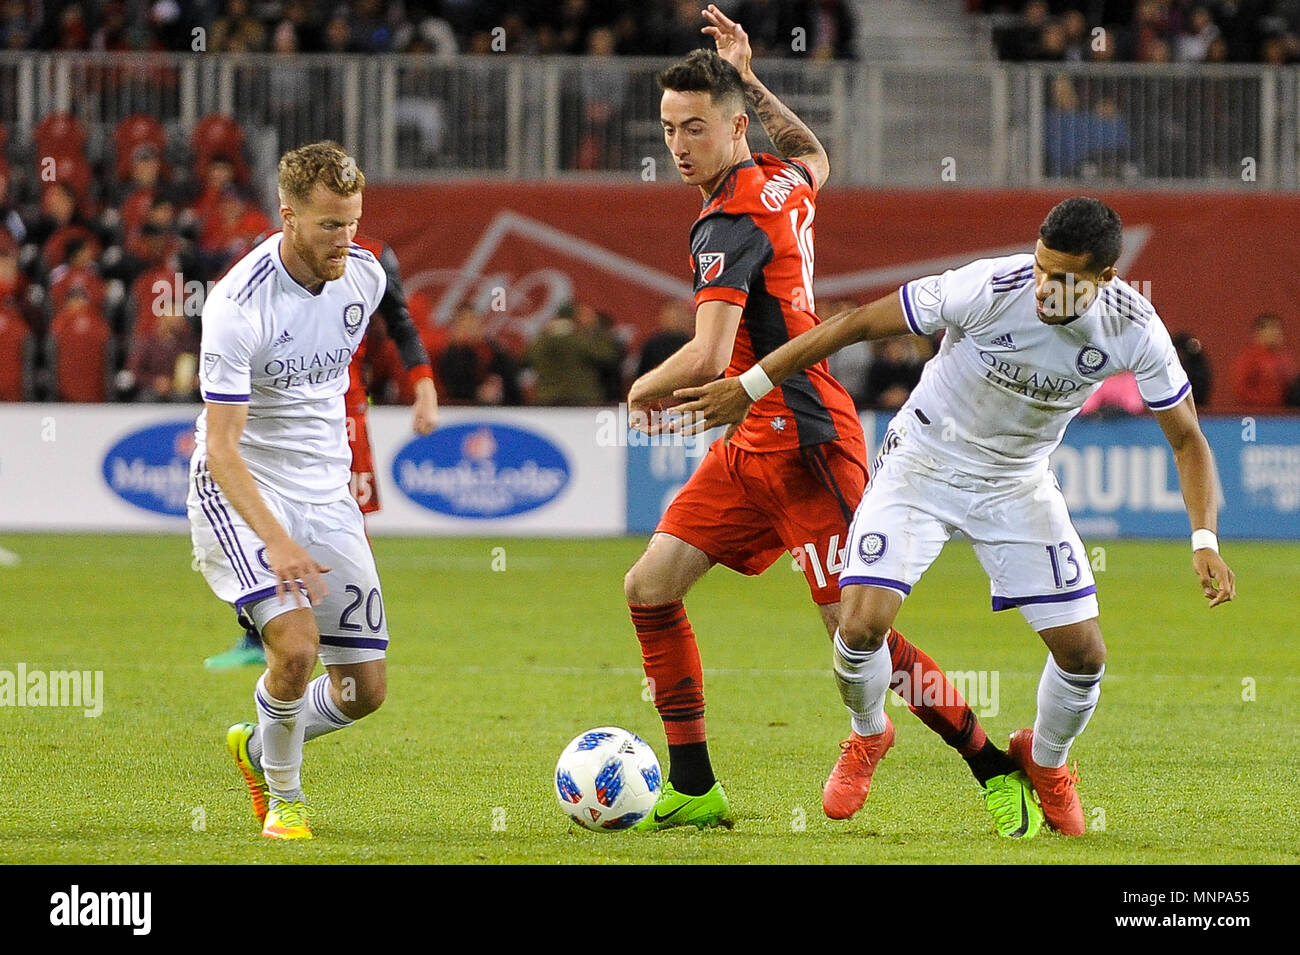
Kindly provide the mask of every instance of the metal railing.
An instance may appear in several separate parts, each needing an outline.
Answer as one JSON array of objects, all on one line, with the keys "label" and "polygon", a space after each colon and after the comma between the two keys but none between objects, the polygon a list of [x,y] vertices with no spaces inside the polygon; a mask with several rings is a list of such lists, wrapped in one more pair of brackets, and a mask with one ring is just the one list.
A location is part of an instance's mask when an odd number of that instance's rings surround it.
[{"label": "metal railing", "polygon": [[[136,111],[156,115],[181,142],[200,117],[216,111],[235,116],[245,128],[254,161],[267,176],[282,150],[315,139],[335,138],[351,149],[370,178],[385,181],[466,176],[647,178],[668,166],[657,118],[659,93],[654,76],[669,61],[639,58],[462,56],[446,59],[408,56],[148,55],[2,53],[0,57],[0,118],[20,145],[43,115],[65,109],[78,114],[92,132],[92,148],[105,155],[115,123]],[[1092,181],[1147,187],[1300,189],[1300,67],[1178,65],[978,64],[922,66],[780,61],[760,63],[760,76],[822,137],[840,184],[907,186],[944,185],[1017,186]],[[768,145],[756,127],[751,140],[756,149]]]}]

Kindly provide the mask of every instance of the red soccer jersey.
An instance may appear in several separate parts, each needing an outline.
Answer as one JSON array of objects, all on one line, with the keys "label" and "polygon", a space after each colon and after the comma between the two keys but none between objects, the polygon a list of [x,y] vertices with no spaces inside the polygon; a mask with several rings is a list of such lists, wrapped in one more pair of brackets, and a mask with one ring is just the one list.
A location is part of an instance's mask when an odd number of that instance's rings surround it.
[{"label": "red soccer jersey", "polygon": [[[815,214],[814,177],[803,163],[760,153],[735,167],[708,200],[690,232],[696,305],[718,299],[744,308],[726,376],[736,376],[787,341],[817,324],[812,291],[814,254],[812,225]],[[834,379],[824,361],[790,377],[754,405],[731,442],[740,448],[757,452],[793,449],[862,434],[853,401],[845,389]]]}]

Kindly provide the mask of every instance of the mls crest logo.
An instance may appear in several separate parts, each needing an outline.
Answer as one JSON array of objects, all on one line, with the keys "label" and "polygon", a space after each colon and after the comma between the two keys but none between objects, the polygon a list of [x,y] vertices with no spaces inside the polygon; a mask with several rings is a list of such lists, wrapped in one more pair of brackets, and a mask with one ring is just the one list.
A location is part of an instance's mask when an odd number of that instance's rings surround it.
[{"label": "mls crest logo", "polygon": [[725,253],[721,252],[707,252],[698,254],[697,259],[701,284],[706,284],[720,277],[724,269]]},{"label": "mls crest logo", "polygon": [[206,376],[210,378],[216,366],[219,356],[212,353],[204,353],[203,358],[204,372]]},{"label": "mls crest logo", "polygon": [[887,539],[885,535],[875,532],[869,532],[860,538],[858,548],[860,558],[868,565],[874,564],[885,554],[887,547]]},{"label": "mls crest logo", "polygon": [[364,316],[364,307],[362,303],[353,303],[346,306],[343,313],[343,322],[346,330],[349,335],[355,335],[363,322]]},{"label": "mls crest logo", "polygon": [[1076,366],[1079,372],[1086,376],[1097,374],[1108,362],[1109,356],[1099,348],[1093,345],[1086,345],[1081,350],[1076,359]]}]

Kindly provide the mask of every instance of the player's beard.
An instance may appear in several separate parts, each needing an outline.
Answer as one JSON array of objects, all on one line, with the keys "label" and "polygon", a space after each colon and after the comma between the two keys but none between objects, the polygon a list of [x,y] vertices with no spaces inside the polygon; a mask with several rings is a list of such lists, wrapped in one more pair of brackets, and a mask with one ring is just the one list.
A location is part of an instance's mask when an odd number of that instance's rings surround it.
[{"label": "player's beard", "polygon": [[328,254],[324,255],[317,255],[310,245],[304,241],[300,234],[295,234],[293,238],[293,245],[294,251],[316,277],[323,281],[331,281],[342,277],[346,267],[346,253],[339,262],[331,261]]}]

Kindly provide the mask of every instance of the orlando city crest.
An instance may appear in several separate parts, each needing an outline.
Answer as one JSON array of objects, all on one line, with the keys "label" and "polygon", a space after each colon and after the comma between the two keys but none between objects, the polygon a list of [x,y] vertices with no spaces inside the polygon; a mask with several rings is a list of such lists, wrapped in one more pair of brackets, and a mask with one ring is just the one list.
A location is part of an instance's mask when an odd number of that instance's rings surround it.
[{"label": "orlando city crest", "polygon": [[1109,357],[1104,351],[1093,345],[1085,345],[1076,356],[1076,366],[1079,372],[1086,376],[1095,375],[1107,364]]},{"label": "orlando city crest", "polygon": [[344,308],[343,315],[343,320],[346,331],[350,335],[355,335],[359,329],[363,321],[365,316],[363,303],[351,303]]},{"label": "orlando city crest", "polygon": [[887,548],[887,536],[877,532],[870,532],[859,538],[859,557],[868,565],[873,564],[883,557]]}]

